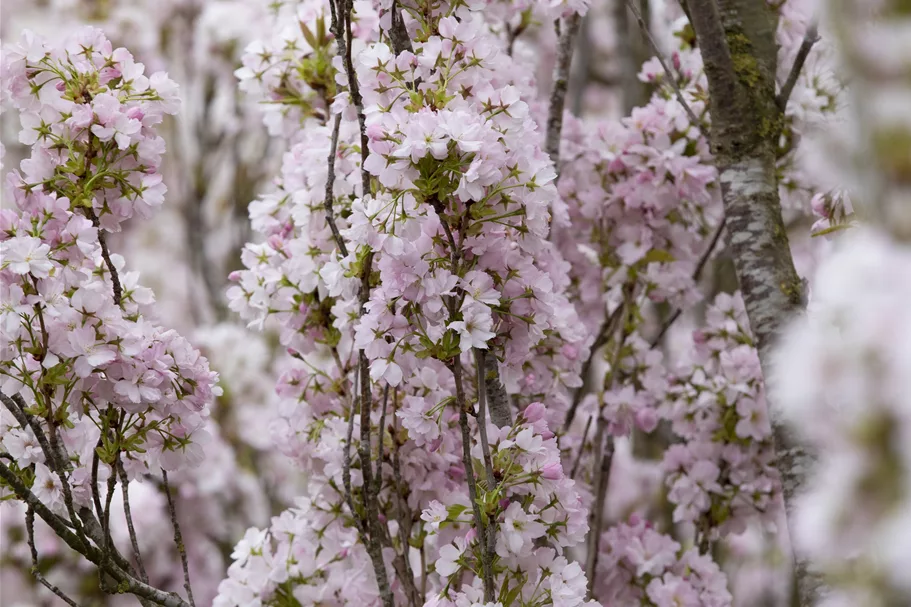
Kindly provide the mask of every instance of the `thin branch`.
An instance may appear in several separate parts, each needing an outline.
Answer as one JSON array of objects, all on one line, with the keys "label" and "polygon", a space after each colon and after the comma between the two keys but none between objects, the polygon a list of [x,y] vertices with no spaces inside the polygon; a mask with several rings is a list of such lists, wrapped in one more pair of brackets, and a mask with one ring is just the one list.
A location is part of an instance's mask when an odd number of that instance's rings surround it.
[{"label": "thin branch", "polygon": [[144,583],[148,583],[148,577],[144,565],[139,547],[137,536],[135,530],[132,516],[128,490],[129,482],[121,461],[117,461],[117,472],[120,478],[123,496],[125,515],[134,557],[136,561],[140,578]]},{"label": "thin branch", "polygon": [[589,537],[588,556],[586,563],[586,571],[588,583],[588,598],[592,599],[592,595],[599,553],[600,538],[603,525],[603,516],[614,451],[613,436],[604,436],[605,423],[603,417],[599,417],[596,442],[598,468],[595,473],[595,483],[594,481],[596,499],[592,511]]},{"label": "thin branch", "polygon": [[384,388],[382,406],[378,430],[379,434],[378,443],[378,461],[374,481],[373,494],[375,500],[379,494],[382,487],[382,480],[383,476],[382,469],[384,457],[384,445],[385,423],[388,402],[389,390],[389,385],[387,382]]},{"label": "thin branch", "polygon": [[334,121],[331,140],[330,151],[327,161],[328,169],[324,203],[326,215],[326,220],[332,233],[337,246],[342,256],[347,257],[348,253],[347,248],[335,221],[333,206],[334,200],[335,164],[337,153],[340,128],[342,118],[341,114],[337,114]]},{"label": "thin branch", "polygon": [[676,75],[667,63],[661,51],[653,37],[639,10],[631,0],[627,0],[627,5],[635,16],[644,36],[647,38],[653,49],[660,64],[665,72],[678,100],[683,107],[693,125],[697,127],[705,138],[708,140],[709,136],[703,125],[702,121],[698,118],[686,100],[678,84]]},{"label": "thin branch", "polygon": [[486,392],[484,366],[484,351],[476,348],[473,351],[475,360],[478,401],[478,412],[477,417],[481,441],[488,487],[491,488],[495,486],[495,482],[492,465],[490,449],[486,427],[487,419],[487,413]]},{"label": "thin branch", "polygon": [[559,178],[560,169],[559,164],[559,152],[565,102],[568,89],[575,38],[580,27],[581,17],[578,13],[574,13],[565,19],[561,29],[557,21],[558,41],[557,53],[553,76],[553,88],[550,97],[546,130],[545,150],[549,155]]},{"label": "thin branch", "polygon": [[27,541],[31,552],[32,566],[29,570],[33,576],[40,583],[66,603],[72,607],[79,607],[79,605],[56,586],[50,583],[41,572],[39,568],[39,560],[34,538],[34,518],[35,514],[32,506],[28,506],[26,514],[26,519]]},{"label": "thin branch", "polygon": [[184,587],[186,591],[188,600],[191,607],[195,607],[190,580],[187,555],[185,546],[183,542],[179,524],[177,518],[175,506],[172,497],[168,480],[167,470],[162,469],[163,488],[167,499],[168,507],[171,520],[174,530],[174,538],[181,560],[184,579]]},{"label": "thin branch", "polygon": [[[609,338],[615,331],[625,305],[621,303],[614,311],[608,319],[604,322],[599,330],[595,340],[591,347],[589,357],[583,364],[580,374],[584,381],[588,375],[598,350],[606,344]],[[564,433],[568,430],[574,420],[578,407],[583,399],[587,395],[587,390],[582,386],[576,390],[570,407],[567,412],[564,424]]]},{"label": "thin branch", "polygon": [[462,441],[462,457],[475,523],[478,533],[478,540],[481,547],[481,575],[484,588],[484,602],[493,602],[495,594],[492,565],[486,542],[488,527],[484,524],[484,520],[480,509],[478,491],[473,468],[471,452],[471,440],[468,422],[468,408],[462,383],[462,369],[460,359],[458,355],[453,358],[450,368],[454,376],[456,392],[456,405],[459,410],[459,418]]},{"label": "thin branch", "polygon": [[396,55],[406,51],[414,53],[411,39],[403,20],[402,15],[397,6],[397,0],[393,0],[391,8],[391,27],[389,32],[389,36],[392,43],[392,48]]},{"label": "thin branch", "polygon": [[[392,462],[395,489],[393,493],[396,504],[396,515],[399,525],[399,536],[402,547],[402,554],[396,557],[401,557],[404,571],[404,575],[399,575],[405,587],[405,593],[409,597],[410,607],[418,607],[423,604],[424,588],[418,591],[414,578],[414,574],[408,557],[410,546],[409,540],[411,536],[413,514],[407,506],[407,498],[404,494],[407,490],[401,475],[400,447],[398,440],[397,415],[392,415],[392,441],[393,445]],[[393,397],[393,406],[397,408],[398,399],[396,390]],[[422,566],[422,579],[425,574],[425,568]]]},{"label": "thin branch", "polygon": [[105,232],[100,226],[100,222],[92,207],[84,207],[85,213],[97,230],[97,235],[102,251],[102,257],[110,273],[111,277],[114,302],[120,308],[122,301],[122,287],[117,270],[111,259],[109,249],[106,240]]},{"label": "thin branch", "polygon": [[64,501],[73,526],[81,542],[88,543],[86,536],[77,516],[69,484],[64,473],[61,469],[58,450],[53,449],[49,443],[40,425],[33,415],[29,414],[26,410],[25,402],[18,394],[11,398],[0,392],[0,400],[12,414],[23,429],[30,428],[35,436],[44,455],[46,464],[56,473],[64,490]]},{"label": "thin branch", "polygon": [[584,449],[586,440],[587,440],[588,436],[594,416],[590,414],[585,426],[580,444],[579,449],[570,472],[570,478],[575,479]]},{"label": "thin branch", "polygon": [[813,46],[819,41],[818,26],[816,23],[811,23],[806,32],[788,76],[785,82],[782,86],[779,94],[776,99],[776,103],[781,112],[785,112],[787,104]]},{"label": "thin branch", "polygon": [[[175,594],[166,592],[150,586],[132,577],[126,569],[113,565],[104,565],[100,551],[91,545],[85,544],[72,532],[66,522],[55,514],[36,497],[6,465],[0,462],[0,477],[11,487],[18,497],[38,514],[70,548],[84,556],[91,562],[108,573],[116,580],[124,585],[126,592],[139,596],[164,607],[191,607]],[[91,533],[93,528],[87,525],[86,530]]]},{"label": "thin branch", "polygon": [[[708,247],[700,258],[693,273],[693,277],[694,281],[698,281],[705,266],[711,257],[725,227],[726,223],[726,217],[722,219],[715,231]],[[682,309],[678,308],[671,315],[662,325],[661,329],[651,341],[649,345],[653,348],[659,344],[667,332],[682,314]]]},{"label": "thin branch", "polygon": [[497,357],[486,351],[482,351],[484,375],[484,386],[487,405],[491,421],[498,427],[510,427],[512,423],[512,406],[509,396],[506,392],[500,380]]}]

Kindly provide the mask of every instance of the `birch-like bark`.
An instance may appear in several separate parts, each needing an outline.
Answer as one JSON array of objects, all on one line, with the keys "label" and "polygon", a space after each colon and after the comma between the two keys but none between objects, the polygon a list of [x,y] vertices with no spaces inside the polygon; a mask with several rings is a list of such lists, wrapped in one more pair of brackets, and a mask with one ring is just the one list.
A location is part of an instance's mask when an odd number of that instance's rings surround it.
[{"label": "birch-like bark", "polygon": [[[728,234],[728,243],[763,369],[767,373],[775,343],[787,325],[803,308],[803,286],[795,270],[781,213],[776,172],[776,146],[783,123],[783,116],[776,101],[777,48],[775,38],[777,19],[775,12],[766,2],[753,0],[687,0],[689,14],[703,58],[710,93],[711,143],[720,177]],[[813,463],[812,456],[796,441],[793,433],[784,422],[773,401],[770,408],[778,467],[781,474],[784,497],[790,523],[795,496]],[[807,570],[807,563],[795,554],[795,579],[800,605],[814,605],[820,592],[820,579]]]}]

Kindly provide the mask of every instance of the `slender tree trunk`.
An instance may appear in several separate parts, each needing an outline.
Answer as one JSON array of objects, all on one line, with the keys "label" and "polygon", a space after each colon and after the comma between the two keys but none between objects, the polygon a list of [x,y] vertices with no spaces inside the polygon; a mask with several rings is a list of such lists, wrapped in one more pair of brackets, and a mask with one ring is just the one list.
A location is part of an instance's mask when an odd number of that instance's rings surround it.
[{"label": "slender tree trunk", "polygon": [[[803,286],[795,270],[781,213],[776,172],[776,144],[782,128],[783,115],[776,102],[777,48],[775,38],[777,16],[764,0],[687,0],[690,18],[703,56],[710,94],[711,144],[719,171],[728,232],[728,244],[764,372],[768,376],[773,348],[781,332],[803,308]],[[771,416],[778,464],[790,524],[795,495],[813,464],[811,455],[801,447],[770,400]],[[795,580],[801,605],[813,605],[821,590],[819,578],[808,571],[806,562],[795,554]]]}]

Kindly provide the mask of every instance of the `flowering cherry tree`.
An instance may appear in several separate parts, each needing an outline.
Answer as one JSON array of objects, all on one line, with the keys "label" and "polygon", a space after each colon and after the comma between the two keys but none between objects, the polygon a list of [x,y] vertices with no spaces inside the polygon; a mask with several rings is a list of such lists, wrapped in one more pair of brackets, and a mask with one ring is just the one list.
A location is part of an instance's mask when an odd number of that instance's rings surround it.
[{"label": "flowering cherry tree", "polygon": [[[166,8],[121,0],[102,8],[78,1],[60,9],[74,25],[65,35],[12,32],[1,61],[3,118],[17,117],[18,143],[3,141],[21,163],[6,175],[0,219],[0,394],[0,493],[4,501],[3,535],[14,547],[0,574],[18,583],[10,600],[218,607],[337,605],[463,607],[698,606],[900,603],[907,597],[902,455],[901,336],[888,321],[901,317],[900,261],[908,224],[902,208],[905,139],[897,85],[876,92],[881,79],[906,77],[895,58],[879,64],[869,34],[908,20],[901,3],[842,2],[821,14],[811,1],[686,0],[680,3],[615,0],[608,8],[575,1],[176,0]],[[884,111],[859,118],[879,161],[853,184],[819,159],[841,145],[865,149],[845,127],[856,103]],[[860,103],[845,92],[837,61],[871,80]],[[639,83],[598,72],[604,54],[620,56]],[[890,393],[873,387],[874,377],[895,381]],[[136,266],[165,300],[157,305]],[[871,351],[895,367],[863,363]],[[619,91],[625,115],[610,115]]]}]

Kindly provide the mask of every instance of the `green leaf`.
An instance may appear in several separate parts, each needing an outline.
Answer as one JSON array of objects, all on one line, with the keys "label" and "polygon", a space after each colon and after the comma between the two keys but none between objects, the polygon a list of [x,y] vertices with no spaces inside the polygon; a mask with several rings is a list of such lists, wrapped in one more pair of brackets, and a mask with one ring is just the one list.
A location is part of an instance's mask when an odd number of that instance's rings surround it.
[{"label": "green leaf", "polygon": [[669,263],[675,261],[674,257],[669,251],[657,249],[652,249],[644,256],[643,261],[647,263],[657,262],[662,263]]}]

